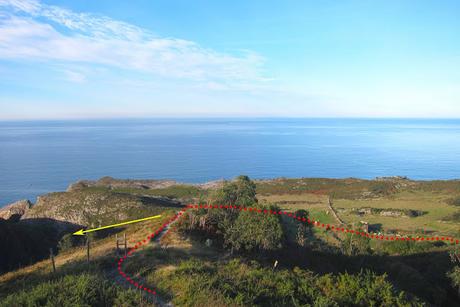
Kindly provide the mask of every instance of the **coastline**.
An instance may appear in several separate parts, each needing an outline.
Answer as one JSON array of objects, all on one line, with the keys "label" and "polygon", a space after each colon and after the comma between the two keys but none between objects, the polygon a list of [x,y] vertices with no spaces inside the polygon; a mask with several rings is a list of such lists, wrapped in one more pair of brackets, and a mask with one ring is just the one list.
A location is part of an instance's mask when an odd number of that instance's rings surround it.
[{"label": "coastline", "polygon": [[[131,189],[162,189],[179,186],[195,187],[199,189],[216,189],[220,187],[227,181],[231,181],[234,179],[221,179],[208,181],[201,183],[197,183],[183,182],[170,179],[136,179],[130,178],[126,179],[120,178],[114,178],[107,175],[96,180],[81,179],[69,184],[65,190],[61,191],[51,191],[38,195],[35,201],[32,199],[22,198],[4,204],[0,204],[0,212],[7,207],[13,204],[21,202],[28,202],[33,206],[40,197],[55,193],[69,192],[85,188]],[[360,182],[364,183],[383,182],[392,182],[398,186],[407,186],[412,184],[423,183],[427,184],[434,183],[442,184],[443,183],[460,183],[460,178],[456,179],[413,180],[407,177],[398,175],[396,176],[389,176],[377,177],[370,179],[350,177],[344,178],[310,177],[302,177],[298,178],[290,177],[278,177],[274,178],[252,179],[257,184],[275,184],[290,181],[312,181],[316,183],[326,184],[335,183],[343,183],[347,184]]]}]

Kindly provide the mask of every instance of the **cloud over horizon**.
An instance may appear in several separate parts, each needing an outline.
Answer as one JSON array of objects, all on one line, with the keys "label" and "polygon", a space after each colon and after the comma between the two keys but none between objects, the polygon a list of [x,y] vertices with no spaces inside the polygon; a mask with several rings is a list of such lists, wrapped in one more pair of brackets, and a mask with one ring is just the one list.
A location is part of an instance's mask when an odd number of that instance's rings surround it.
[{"label": "cloud over horizon", "polygon": [[[103,65],[128,70],[132,70],[168,78],[178,78],[196,81],[231,83],[261,81],[265,79],[260,73],[264,58],[253,52],[247,51],[234,55],[218,52],[201,46],[196,42],[175,38],[158,36],[145,29],[101,15],[74,12],[60,7],[44,4],[34,0],[0,0],[0,59],[19,59],[31,61],[58,61],[62,62]],[[11,9],[3,11],[1,7]]]},{"label": "cloud over horizon", "polygon": [[458,5],[453,2],[443,5],[429,3],[390,1],[363,5],[355,2],[324,2],[268,3],[262,0],[225,2],[153,1],[130,2],[53,0],[0,0],[0,119],[45,118],[70,118],[120,116],[268,116],[349,117],[460,117],[460,42],[457,38],[460,22],[456,13]]}]

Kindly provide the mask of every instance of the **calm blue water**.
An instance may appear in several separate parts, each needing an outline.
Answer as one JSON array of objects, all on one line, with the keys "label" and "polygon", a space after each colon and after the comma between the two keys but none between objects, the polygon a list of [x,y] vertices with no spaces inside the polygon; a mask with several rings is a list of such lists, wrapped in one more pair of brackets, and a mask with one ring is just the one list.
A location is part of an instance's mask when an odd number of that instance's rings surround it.
[{"label": "calm blue water", "polygon": [[151,119],[145,120],[38,121],[34,122],[0,122],[0,206],[19,199],[28,198],[35,202],[35,196],[52,191],[65,190],[68,184],[82,178],[95,179],[104,176],[127,178],[168,178],[186,182],[200,182],[246,174],[254,178],[289,177],[349,177],[372,178],[378,176],[404,175],[416,179],[439,179],[460,178],[460,120],[387,120],[345,119],[190,119]]}]

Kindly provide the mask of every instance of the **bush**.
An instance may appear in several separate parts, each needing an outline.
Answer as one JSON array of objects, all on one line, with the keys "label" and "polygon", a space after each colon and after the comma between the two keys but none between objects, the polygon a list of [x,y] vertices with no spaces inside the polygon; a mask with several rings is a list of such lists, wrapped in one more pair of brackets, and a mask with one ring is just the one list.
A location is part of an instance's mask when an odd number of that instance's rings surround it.
[{"label": "bush", "polygon": [[372,251],[370,245],[370,240],[369,238],[360,236],[361,235],[346,234],[345,238],[342,240],[341,245],[342,252],[347,255],[367,255],[372,253]]},{"label": "bush", "polygon": [[454,222],[460,222],[460,212],[456,212],[443,218],[442,219],[443,221]]},{"label": "bush", "polygon": [[154,272],[151,278],[161,289],[170,293],[173,298],[173,303],[182,306],[189,306],[208,305],[208,298],[212,297],[216,305],[271,306],[418,306],[423,304],[416,298],[409,299],[404,292],[397,291],[387,279],[386,275],[377,275],[369,270],[353,275],[346,273],[335,275],[328,274],[321,276],[316,275],[311,272],[297,268],[290,270],[274,270],[262,266],[254,261],[248,264],[244,263],[237,259],[233,259],[227,263],[207,263],[197,260],[190,260],[182,262],[175,271],[168,270]]},{"label": "bush", "polygon": [[78,246],[83,245],[85,241],[85,236],[74,236],[72,233],[64,235],[58,243],[58,249],[61,253],[61,251],[65,251],[71,248]]},{"label": "bush", "polygon": [[[242,211],[238,216],[234,223],[227,229],[225,230],[224,235],[225,244],[237,250],[251,251],[262,250],[274,250],[282,247],[283,239],[283,231],[279,215],[275,215],[250,212],[251,211]],[[257,208],[264,210],[279,210],[279,208],[262,206],[258,205]]]},{"label": "bush", "polygon": [[37,285],[30,289],[11,294],[0,302],[0,306],[112,306],[115,304],[118,306],[137,306],[140,299],[139,293],[131,290],[124,290],[113,285],[113,282],[96,275],[86,273],[77,275],[68,275],[62,278],[52,281],[44,282]]},{"label": "bush", "polygon": [[378,246],[379,251],[392,255],[406,255],[426,252],[435,247],[437,243],[425,242],[403,241],[399,240],[397,241],[381,242]]},{"label": "bush", "polygon": [[409,217],[417,217],[422,215],[427,214],[427,211],[418,210],[410,209],[406,209],[402,211]]},{"label": "bush", "polygon": [[455,206],[460,206],[460,196],[456,197],[455,197],[447,200],[447,204]]},{"label": "bush", "polygon": [[[225,246],[244,251],[269,250],[273,250],[281,247],[284,238],[280,218],[274,215],[269,215],[247,211],[231,210],[200,209],[187,212],[188,218],[183,219],[179,224],[179,229],[183,231],[191,231],[204,233],[207,236],[220,236]],[[232,182],[226,182],[221,190],[218,190],[212,197],[212,203],[227,205],[236,205],[255,208],[273,210],[279,210],[279,208],[263,206],[258,204],[256,196],[255,184],[246,176],[239,176]]]},{"label": "bush", "polygon": [[453,287],[458,288],[460,295],[460,267],[456,266],[452,271],[448,273],[448,277],[451,279]]},{"label": "bush", "polygon": [[394,193],[396,190],[394,183],[390,182],[382,182],[384,181],[378,182],[378,181],[372,183],[369,190],[374,194],[379,195],[388,195]]}]

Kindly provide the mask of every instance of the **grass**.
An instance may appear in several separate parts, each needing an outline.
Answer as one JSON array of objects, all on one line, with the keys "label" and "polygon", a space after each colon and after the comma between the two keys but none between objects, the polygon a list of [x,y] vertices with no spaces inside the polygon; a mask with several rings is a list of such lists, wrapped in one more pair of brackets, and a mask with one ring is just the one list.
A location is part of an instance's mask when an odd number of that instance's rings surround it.
[{"label": "grass", "polygon": [[[357,225],[362,221],[368,222],[370,226],[385,231],[397,232],[401,234],[429,236],[438,235],[445,235],[460,238],[460,216],[455,205],[460,187],[460,181],[445,181],[411,182],[395,191],[391,189],[388,193],[375,194],[371,191],[385,188],[373,185],[372,181],[353,180],[305,179],[288,179],[266,183],[258,183],[258,198],[263,202],[269,202],[277,204],[284,210],[292,211],[303,209],[309,211],[311,217],[324,223],[338,224],[329,212],[327,204],[329,195],[336,195],[333,199],[333,205],[341,219],[348,225]],[[384,216],[377,214],[366,214],[362,216],[357,215],[353,212],[361,208],[369,208],[376,212],[384,209],[395,208],[403,212],[418,211],[425,213],[415,217],[402,216],[398,217]],[[322,230],[315,227],[314,232],[316,236],[329,244],[338,243]],[[343,193],[343,189],[350,189],[347,193]],[[372,241],[372,246],[377,245]]]},{"label": "grass", "polygon": [[281,179],[267,182],[265,181],[257,183],[257,193],[260,195],[271,195],[275,194],[277,195],[290,194],[288,195],[311,193],[309,194],[324,195],[334,194],[336,197],[353,199],[359,197],[364,192],[369,191],[373,183],[372,181],[351,178],[349,179],[338,179],[316,178],[304,178],[300,179]]},{"label": "grass", "polygon": [[173,303],[182,306],[286,306],[302,306],[306,305],[323,306],[382,305],[409,306],[421,305],[420,301],[414,299],[410,300],[403,292],[399,292],[387,281],[386,276],[379,276],[367,271],[355,275],[347,274],[317,276],[311,272],[297,268],[292,270],[284,269],[274,270],[261,266],[258,262],[254,261],[247,263],[239,259],[233,259],[229,261],[210,262],[197,259],[183,261],[176,267],[166,267],[150,273],[147,279],[159,285],[160,292],[173,298]]},{"label": "grass", "polygon": [[453,222],[456,223],[460,223],[460,211],[459,211],[457,212],[456,212],[450,215],[443,218],[443,221]]},{"label": "grass", "polygon": [[[457,211],[455,208],[446,204],[445,200],[448,195],[421,191],[415,192],[405,192],[399,193],[390,197],[384,197],[377,199],[349,200],[343,199],[334,199],[334,206],[337,208],[344,208],[349,210],[345,212],[339,212],[340,217],[347,223],[355,223],[364,220],[372,224],[381,224],[384,229],[397,229],[403,232],[413,232],[417,229],[423,229],[449,235],[457,234],[458,229],[458,225],[445,223],[441,220]],[[427,213],[417,217],[412,218],[404,217],[394,217],[375,215],[358,216],[351,211],[359,208],[374,208],[378,209],[395,208],[402,210],[415,210],[426,211]]]},{"label": "grass", "polygon": [[[82,247],[71,248],[57,255],[55,259],[57,272],[53,274],[50,260],[41,261],[33,265],[0,275],[0,306],[105,306],[155,306],[145,301],[140,292],[122,288],[107,276],[113,274],[117,257],[115,251],[115,236],[111,235],[104,238],[92,241],[90,252],[90,264],[86,264],[86,249]],[[134,245],[154,229],[158,228],[173,215],[174,210],[167,210],[162,212],[162,218],[130,225],[123,229],[119,236],[126,232],[129,247]],[[143,247],[139,249],[141,255],[150,248]]]},{"label": "grass", "polygon": [[[345,291],[341,293],[337,286],[342,282],[343,290],[352,284],[359,286],[362,279],[369,284],[377,281],[380,288],[389,286],[379,277],[342,275],[334,273],[328,277],[319,277],[314,280],[309,279],[307,270],[302,270],[302,279],[296,280],[293,267],[281,268],[279,274],[273,274],[268,265],[252,263],[250,257],[244,257],[238,264],[233,264],[229,253],[214,246],[208,247],[200,240],[184,237],[172,230],[161,241],[162,247],[155,245],[145,245],[126,262],[125,271],[137,276],[141,276],[152,284],[158,285],[162,296],[173,299],[177,305],[228,306],[250,305],[268,298],[282,305],[292,305],[293,301],[282,301],[303,290],[295,287],[305,278],[315,298],[323,298],[325,305],[331,297],[342,304],[357,304],[353,299],[359,296],[361,292]],[[288,179],[278,181],[257,183],[259,201],[278,204],[283,210],[292,211],[303,209],[309,210],[310,218],[326,224],[337,224],[327,207],[328,195],[333,195],[333,207],[349,210],[337,213],[347,223],[356,223],[364,219],[371,224],[381,224],[384,229],[396,229],[410,233],[431,230],[436,233],[455,236],[459,235],[459,217],[458,208],[448,203],[460,193],[460,181],[409,182],[400,188],[393,184],[377,184],[373,181],[353,179],[340,180],[332,179]],[[12,305],[13,299],[19,304],[28,305],[28,299],[38,302],[41,298],[65,297],[74,298],[77,305],[94,305],[99,302],[123,306],[134,306],[139,303],[127,300],[130,293],[106,283],[104,277],[99,273],[113,269],[115,254],[115,239],[113,234],[93,242],[91,250],[91,266],[85,263],[86,252],[84,248],[72,248],[56,256],[57,275],[52,273],[49,259],[0,276],[0,305]],[[365,265],[388,271],[395,283],[414,285],[416,280],[423,284],[422,294],[428,289],[436,272],[435,284],[442,278],[440,263],[446,267],[450,260],[444,259],[448,246],[437,247],[430,243],[421,244],[409,242],[402,243],[372,242],[370,247],[393,256],[375,254],[366,258],[350,257],[313,251],[301,253],[297,258],[305,258],[309,266],[315,269],[315,263],[322,269],[332,267],[342,268],[341,263],[355,265],[359,268]],[[163,189],[124,189],[88,188],[76,193],[79,201],[85,201],[85,195],[94,193],[100,196],[112,195],[102,201],[107,205],[116,200],[118,210],[124,201],[137,203],[141,196],[150,195],[193,200],[208,192],[195,187],[185,186],[175,186]],[[162,219],[131,225],[124,229],[132,246],[162,224],[177,209],[158,206],[163,215]],[[357,216],[350,210],[365,207],[378,209],[393,208],[426,211],[424,215],[411,218],[374,215]],[[338,246],[339,240],[323,229],[313,227],[313,236],[325,244]],[[88,282],[96,283],[98,290],[86,298],[78,290],[87,289]],[[81,285],[58,294],[59,286],[71,283]],[[388,300],[399,292],[395,288],[388,293]],[[288,261],[289,251],[279,261],[284,264]],[[427,267],[428,273],[417,271],[417,267]],[[446,293],[440,291],[435,298],[441,300]],[[108,293],[119,300],[106,301]],[[139,214],[134,204],[129,214]],[[119,221],[119,217],[111,210],[112,218]],[[63,197],[58,193],[56,197],[57,202]],[[235,275],[242,277],[236,282]],[[367,304],[383,302],[378,300]],[[65,275],[70,276],[66,281]]]},{"label": "grass", "polygon": [[[450,196],[447,192],[433,192],[417,189],[412,191],[405,191],[376,198],[353,199],[347,199],[333,198],[333,206],[338,212],[339,217],[347,224],[358,223],[365,220],[371,224],[380,224],[385,229],[397,229],[401,232],[412,233],[420,230],[433,231],[436,233],[448,235],[458,235],[458,224],[452,223],[456,221],[448,218],[457,211],[456,207],[447,204],[446,201]],[[295,194],[283,194],[257,195],[263,201],[274,203],[281,203],[280,207],[284,210],[293,211],[300,209],[308,210],[313,218],[325,223],[337,224],[332,215],[327,213],[329,210],[327,206],[328,196],[308,193],[299,193]],[[402,216],[400,217],[382,216],[378,214],[373,214],[361,216],[356,215],[353,211],[360,208],[373,208],[377,211],[390,208],[395,208],[402,211],[415,210],[426,212],[426,214],[411,218]],[[447,218],[449,222],[444,221]]]},{"label": "grass", "polygon": [[[405,180],[383,181],[352,179],[301,178],[303,179],[282,179],[257,182],[258,201],[278,204],[283,210],[294,211],[300,209],[307,209],[313,218],[325,223],[337,223],[328,212],[327,201],[329,196],[332,195],[335,209],[342,208],[346,211],[337,213],[348,224],[357,223],[363,220],[375,225],[380,224],[383,229],[399,230],[401,232],[433,231],[440,234],[451,235],[456,235],[458,231],[456,220],[451,218],[456,211],[455,205],[460,188],[460,181],[413,181]],[[193,202],[206,195],[208,191],[193,186],[181,185],[175,185],[164,189],[116,188],[112,192],[129,195],[153,195],[180,199]],[[360,216],[353,214],[352,209],[371,208],[375,211],[392,208],[406,212],[414,210],[427,213],[413,218],[383,216],[376,214]],[[108,188],[96,187],[87,189],[103,190]]]},{"label": "grass", "polygon": [[139,292],[132,290],[127,290],[115,285],[99,274],[98,273],[69,274],[63,277],[52,279],[45,283],[41,283],[30,288],[10,295],[0,302],[0,306],[37,306],[44,305],[48,306],[51,301],[53,306],[138,306],[141,299]]},{"label": "grass", "polygon": [[460,196],[455,196],[457,197],[454,197],[447,199],[446,203],[453,206],[460,206]]},{"label": "grass", "polygon": [[[51,274],[52,270],[50,260],[43,260],[32,265],[0,275],[0,294],[8,293],[11,288],[16,289],[17,287],[22,288],[22,283],[26,283],[28,279],[32,277],[45,278]],[[128,240],[128,247],[135,245],[139,241],[145,238],[146,234],[151,233],[153,229],[159,228],[173,213],[173,211],[164,211],[161,219],[157,219],[130,225],[124,229]],[[96,241],[91,244],[90,255],[91,259],[95,261],[99,261],[105,257],[109,257],[115,264],[115,234]],[[66,268],[69,264],[77,262],[84,262],[86,258],[86,247],[77,247],[58,254],[55,258],[56,267],[58,271]],[[118,235],[123,235],[123,232]]]},{"label": "grass", "polygon": [[[149,284],[158,287],[162,296],[181,306],[211,306],[231,306],[252,305],[263,300],[272,300],[278,305],[292,305],[292,301],[282,301],[287,297],[301,297],[305,300],[320,298],[325,300],[329,297],[342,304],[356,304],[359,294],[352,291],[339,291],[336,286],[343,282],[343,290],[355,283],[357,290],[361,282],[370,283],[378,282],[378,293],[382,293],[382,288],[393,287],[382,277],[352,274],[324,275],[309,279],[312,273],[305,270],[283,269],[274,275],[269,267],[246,260],[234,264],[227,253],[214,247],[207,247],[203,242],[182,237],[179,233],[172,231],[162,239],[163,248],[157,245],[149,245],[142,248],[126,262],[125,271],[133,275],[144,278]],[[10,303],[13,296],[21,303],[55,295],[59,285],[70,283],[75,283],[82,286],[61,293],[73,300],[79,305],[93,305],[94,299],[98,302],[106,302],[107,293],[112,293],[116,300],[108,303],[115,305],[132,306],[139,305],[137,299],[133,302],[129,300],[130,295],[126,290],[115,288],[99,272],[112,268],[114,260],[114,236],[95,241],[91,253],[92,263],[89,272],[85,261],[85,250],[81,248],[72,249],[56,256],[58,275],[53,277],[49,261],[44,261],[33,266],[0,276],[0,302],[8,293],[13,295],[3,300],[4,304]],[[164,219],[131,225],[125,229],[131,244],[143,239],[146,235],[161,224],[173,211],[164,213]],[[79,289],[86,289],[87,281],[93,281],[99,289],[87,298],[78,294]],[[397,304],[398,290],[392,288],[385,296],[388,304]],[[329,216],[319,209],[310,211],[312,216],[326,221]],[[290,287],[300,283],[309,288],[313,296],[303,292],[302,288]],[[212,270],[217,276],[203,272],[199,268],[203,266]],[[382,303],[380,294],[372,292],[376,300]],[[196,263],[190,264],[189,259],[198,259]],[[69,280],[60,279],[66,275],[71,276]],[[298,277],[296,272],[301,272],[302,277]],[[252,289],[244,287],[251,285]],[[287,262],[280,258],[282,263]]]}]

